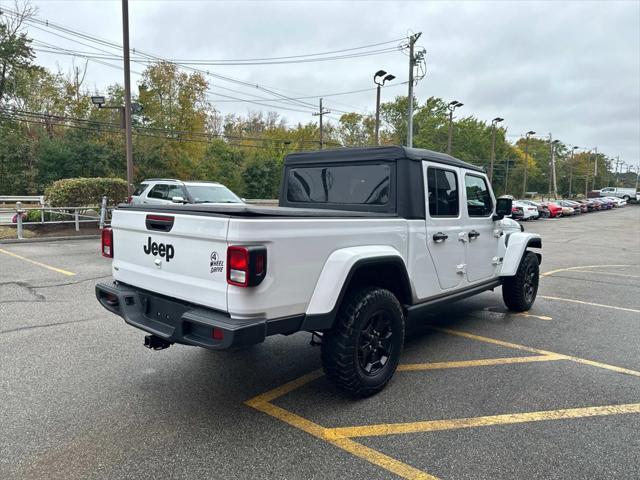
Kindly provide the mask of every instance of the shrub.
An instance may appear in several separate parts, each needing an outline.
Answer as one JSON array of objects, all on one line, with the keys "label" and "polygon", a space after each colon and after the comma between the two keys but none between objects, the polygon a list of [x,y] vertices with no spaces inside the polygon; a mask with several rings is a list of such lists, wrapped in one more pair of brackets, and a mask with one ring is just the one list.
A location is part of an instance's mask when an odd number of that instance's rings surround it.
[{"label": "shrub", "polygon": [[71,178],[59,180],[54,182],[46,188],[45,193],[47,200],[51,206],[68,207],[74,207],[100,205],[103,196],[107,196],[109,204],[119,203],[126,200],[127,194],[127,184],[125,180],[117,178]]},{"label": "shrub", "polygon": [[[48,221],[73,220],[74,216],[65,215],[61,213],[47,211],[45,210],[44,214],[44,218],[45,222]],[[30,222],[41,222],[42,220],[41,210],[28,210],[26,213],[26,217],[23,221]]]}]

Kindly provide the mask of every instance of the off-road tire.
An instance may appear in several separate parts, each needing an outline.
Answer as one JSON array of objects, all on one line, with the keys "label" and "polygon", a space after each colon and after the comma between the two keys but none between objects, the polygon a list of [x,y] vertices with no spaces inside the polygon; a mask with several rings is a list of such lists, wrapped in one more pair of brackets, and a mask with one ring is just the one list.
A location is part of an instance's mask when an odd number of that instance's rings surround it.
[{"label": "off-road tire", "polygon": [[533,304],[537,294],[539,279],[539,265],[537,257],[534,252],[526,251],[522,259],[515,276],[511,277],[505,277],[502,287],[502,294],[505,305],[512,311],[521,312],[529,310]]},{"label": "off-road tire", "polygon": [[[350,292],[346,295],[339,309],[334,328],[323,335],[321,353],[323,368],[328,379],[339,388],[354,397],[368,397],[382,390],[394,374],[400,359],[404,341],[404,317],[401,305],[392,292],[381,288],[369,287]],[[389,348],[387,359],[382,366],[378,360],[379,370],[374,372],[369,359],[374,358],[378,350],[373,347],[372,325],[380,325],[383,323],[389,326],[379,330],[391,332],[389,339],[377,339],[378,343],[388,342]],[[362,351],[372,347],[373,351],[365,356]],[[380,351],[384,351],[384,347],[380,347]],[[370,372],[365,371],[370,366]]]}]

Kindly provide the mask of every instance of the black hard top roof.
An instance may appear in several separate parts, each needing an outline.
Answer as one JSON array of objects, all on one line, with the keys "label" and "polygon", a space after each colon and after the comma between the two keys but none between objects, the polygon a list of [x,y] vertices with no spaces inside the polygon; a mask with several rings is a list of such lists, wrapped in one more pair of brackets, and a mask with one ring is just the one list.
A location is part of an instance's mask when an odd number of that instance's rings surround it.
[{"label": "black hard top roof", "polygon": [[483,168],[468,163],[446,154],[423,149],[400,146],[378,146],[379,147],[344,148],[294,153],[287,155],[285,159],[285,165],[294,165],[324,163],[337,163],[353,161],[395,161],[403,159],[415,161],[430,161],[468,169],[483,172]]}]

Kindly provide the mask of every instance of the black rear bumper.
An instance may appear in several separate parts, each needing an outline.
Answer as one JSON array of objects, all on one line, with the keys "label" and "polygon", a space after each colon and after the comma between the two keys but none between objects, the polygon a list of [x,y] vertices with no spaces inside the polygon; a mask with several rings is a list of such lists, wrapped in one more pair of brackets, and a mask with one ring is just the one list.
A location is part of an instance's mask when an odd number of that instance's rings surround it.
[{"label": "black rear bumper", "polygon": [[[279,333],[288,334],[299,330],[304,316],[270,320],[262,319],[240,320],[230,318],[227,314],[211,309],[186,303],[128,285],[119,283],[98,283],[95,288],[97,299],[104,308],[120,316],[130,325],[150,333],[171,343],[178,343],[216,350],[249,345],[263,342],[266,336]],[[221,338],[214,338],[213,332],[214,328],[221,330]]]}]

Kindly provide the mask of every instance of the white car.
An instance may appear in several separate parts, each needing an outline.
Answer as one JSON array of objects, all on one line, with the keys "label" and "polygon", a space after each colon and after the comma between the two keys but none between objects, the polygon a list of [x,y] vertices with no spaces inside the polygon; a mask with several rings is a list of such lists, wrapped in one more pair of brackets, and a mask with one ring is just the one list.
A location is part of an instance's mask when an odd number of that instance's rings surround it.
[{"label": "white car", "polygon": [[369,396],[383,389],[395,371],[404,345],[405,320],[419,320],[430,308],[500,287],[503,299],[509,309],[524,312],[532,307],[537,294],[542,242],[538,234],[522,232],[518,223],[504,216],[511,213],[511,198],[496,201],[483,169],[443,154],[420,149],[387,146],[294,153],[286,157],[279,207],[261,207],[243,204],[173,204],[163,205],[123,204],[114,209],[111,227],[102,233],[102,254],[112,259],[113,282],[96,284],[96,297],[103,307],[147,333],[144,345],[157,351],[176,343],[216,350],[262,342],[267,336],[307,331],[321,344],[323,366],[329,379],[353,396]]},{"label": "white car", "polygon": [[608,196],[606,197],[600,197],[613,202],[614,202],[615,206],[617,207],[621,207],[626,205],[628,203],[625,200],[617,197]]},{"label": "white car", "polygon": [[168,205],[175,203],[207,203],[218,204],[237,203],[244,204],[243,200],[222,184],[215,182],[189,181],[183,181],[172,179],[149,179],[143,181],[135,190],[129,202],[130,204]]},{"label": "white car", "polygon": [[515,200],[513,202],[513,206],[521,207],[524,215],[523,220],[534,220],[539,218],[539,213],[538,208],[534,205],[526,201],[521,201]]}]

